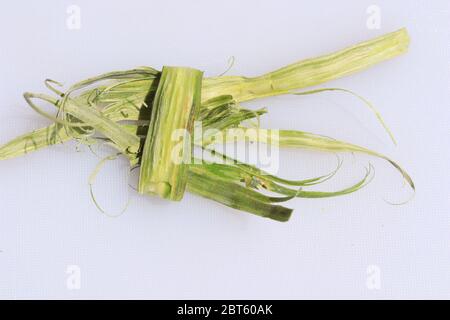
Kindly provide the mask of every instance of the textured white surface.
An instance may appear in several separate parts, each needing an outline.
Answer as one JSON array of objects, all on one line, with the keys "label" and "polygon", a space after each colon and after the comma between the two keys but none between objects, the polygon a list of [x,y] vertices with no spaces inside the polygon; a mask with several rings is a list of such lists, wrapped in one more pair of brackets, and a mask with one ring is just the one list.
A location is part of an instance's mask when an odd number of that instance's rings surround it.
[{"label": "textured white surface", "polygon": [[[265,126],[299,129],[333,136],[380,150],[399,160],[411,174],[417,185],[417,196],[405,206],[389,206],[382,199],[399,201],[408,196],[397,173],[382,161],[370,159],[376,168],[376,177],[372,184],[360,192],[344,197],[321,200],[296,199],[287,204],[296,209],[290,222],[283,224],[236,211],[189,194],[180,204],[137,196],[132,190],[129,210],[117,219],[100,214],[90,200],[87,179],[98,160],[86,150],[76,153],[74,144],[54,147],[17,159],[0,162],[0,298],[421,298],[450,298],[449,121],[450,6],[448,1],[315,1],[68,1],[15,1],[3,5],[0,15],[0,98],[3,106],[0,115],[0,143],[47,122],[26,107],[21,95],[25,91],[46,91],[41,81],[49,77],[68,84],[95,74],[142,65],[188,65],[205,70],[207,75],[218,75],[225,69],[230,55],[237,59],[230,74],[256,75],[301,59],[327,53],[405,26],[409,30],[412,41],[409,54],[330,84],[354,90],[371,100],[380,110],[397,137],[398,147],[393,147],[374,119],[354,98],[338,93],[325,93],[313,96],[272,98],[246,104],[250,106],[270,106],[270,118],[263,121]],[[334,155],[300,151],[282,152],[282,175],[298,178],[325,172],[335,165]],[[99,177],[95,192],[107,208],[118,208],[126,202],[126,165],[120,161],[108,164]],[[337,188],[358,175],[369,158],[344,156],[347,166],[329,188]],[[66,27],[67,7],[73,4],[81,8],[81,30],[70,30]],[[381,9],[381,29],[373,30],[366,28],[367,8],[373,3]],[[66,274],[68,270],[80,270],[79,289],[73,289],[75,275]]]}]

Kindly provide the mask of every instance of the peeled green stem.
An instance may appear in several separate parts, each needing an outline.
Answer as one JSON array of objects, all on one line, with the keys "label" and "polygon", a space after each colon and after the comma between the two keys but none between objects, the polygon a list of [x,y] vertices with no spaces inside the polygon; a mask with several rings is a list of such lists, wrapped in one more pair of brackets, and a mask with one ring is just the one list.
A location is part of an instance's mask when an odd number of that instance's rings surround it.
[{"label": "peeled green stem", "polygon": [[196,69],[177,67],[164,67],[154,99],[149,127],[141,159],[141,165],[139,183],[139,192],[155,194],[170,200],[181,200],[185,191],[187,180],[187,171],[186,158],[190,161],[192,154],[192,143],[191,139],[194,121],[200,109],[202,72]]},{"label": "peeled green stem", "polygon": [[289,220],[293,210],[279,205],[271,204],[270,198],[255,191],[238,184],[211,174],[203,165],[191,165],[189,171],[188,190],[203,197],[213,200],[235,209],[245,211],[264,217],[283,222]]},{"label": "peeled green stem", "polygon": [[298,62],[269,73],[253,78],[234,76],[225,76],[205,79],[202,90],[202,98],[204,102],[219,95],[231,95],[238,102],[282,94],[294,90],[317,85],[335,79],[357,72],[368,67],[406,52],[409,44],[409,37],[405,28],[396,31],[331,54]]},{"label": "peeled green stem", "polygon": [[26,134],[20,136],[12,140],[0,147],[0,160],[4,160],[17,157],[42,148],[52,145],[65,142],[71,138],[61,126],[57,124],[53,124],[47,127],[38,129]]}]

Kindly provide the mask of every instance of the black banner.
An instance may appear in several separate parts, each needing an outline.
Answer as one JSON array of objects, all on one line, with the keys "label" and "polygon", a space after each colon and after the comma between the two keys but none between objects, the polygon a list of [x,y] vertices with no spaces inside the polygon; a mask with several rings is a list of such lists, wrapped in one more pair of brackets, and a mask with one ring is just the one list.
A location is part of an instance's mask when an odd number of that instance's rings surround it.
[{"label": "black banner", "polygon": [[[135,300],[66,300],[62,301],[52,300],[35,301],[29,300],[22,301],[14,300],[0,302],[4,305],[9,304],[17,315],[22,311],[33,311],[43,307],[50,307],[50,311],[56,305],[63,308],[67,315],[84,317],[88,314],[85,307],[98,308],[98,311],[104,315],[110,315],[124,317],[128,319],[132,316],[142,319],[298,319],[308,317],[321,316],[329,314],[333,316],[342,315],[349,316],[354,315],[360,318],[373,317],[384,317],[392,311],[386,312],[386,307],[393,307],[398,306],[402,314],[415,313],[420,310],[421,303],[417,301],[405,301],[383,300],[340,301],[332,300],[324,301],[308,300],[304,301],[294,300]],[[431,301],[433,305],[433,310],[436,311],[435,306],[439,304],[447,303],[447,301]]]}]

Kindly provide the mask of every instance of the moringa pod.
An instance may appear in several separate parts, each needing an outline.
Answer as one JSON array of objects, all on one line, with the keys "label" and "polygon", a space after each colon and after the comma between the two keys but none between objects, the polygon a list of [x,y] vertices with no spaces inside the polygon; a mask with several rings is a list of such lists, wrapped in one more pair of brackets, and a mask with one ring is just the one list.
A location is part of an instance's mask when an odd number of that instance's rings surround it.
[{"label": "moringa pod", "polygon": [[180,201],[184,194],[188,177],[187,172],[188,168],[185,159],[192,159],[192,141],[191,136],[195,119],[200,109],[201,97],[201,89],[203,73],[196,69],[181,67],[170,67],[164,66],[152,106],[150,123],[141,158],[141,165],[138,189],[140,193],[146,193],[155,194],[163,198]]}]

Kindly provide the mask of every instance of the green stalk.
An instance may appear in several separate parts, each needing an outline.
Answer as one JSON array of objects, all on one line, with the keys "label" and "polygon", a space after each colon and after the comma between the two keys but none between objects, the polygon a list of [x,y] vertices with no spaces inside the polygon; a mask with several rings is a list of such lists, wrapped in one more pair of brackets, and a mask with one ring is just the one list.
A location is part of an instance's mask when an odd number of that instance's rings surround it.
[{"label": "green stalk", "polygon": [[236,76],[224,76],[205,79],[202,90],[202,98],[204,102],[219,95],[231,95],[238,102],[287,93],[291,91],[321,84],[356,72],[378,63],[406,52],[409,44],[409,37],[405,28],[336,52],[316,58],[304,60],[258,77],[251,78]]},{"label": "green stalk", "polygon": [[[191,165],[189,170],[188,191],[218,202],[235,209],[249,212],[267,218],[282,222],[288,221],[293,210],[279,205],[274,205],[270,202],[275,202],[271,198],[263,195],[255,191],[233,182],[228,179],[222,178],[209,172],[204,165]],[[282,202],[289,199],[292,197],[282,198]]]},{"label": "green stalk", "polygon": [[42,148],[64,142],[71,139],[71,138],[62,127],[60,124],[51,124],[49,126],[35,130],[31,132],[20,136],[4,144],[0,149],[0,160],[4,160],[17,157]]},{"label": "green stalk", "polygon": [[[139,183],[139,192],[156,194],[163,198],[177,201],[182,199],[186,186],[188,176],[187,172],[186,157],[190,163],[192,156],[192,143],[191,139],[194,121],[200,109],[202,76],[202,72],[196,69],[177,67],[164,67],[154,99],[149,127],[141,159],[141,165]],[[181,141],[175,141],[174,136],[175,130],[181,130]],[[182,146],[176,155],[177,146]]]}]

